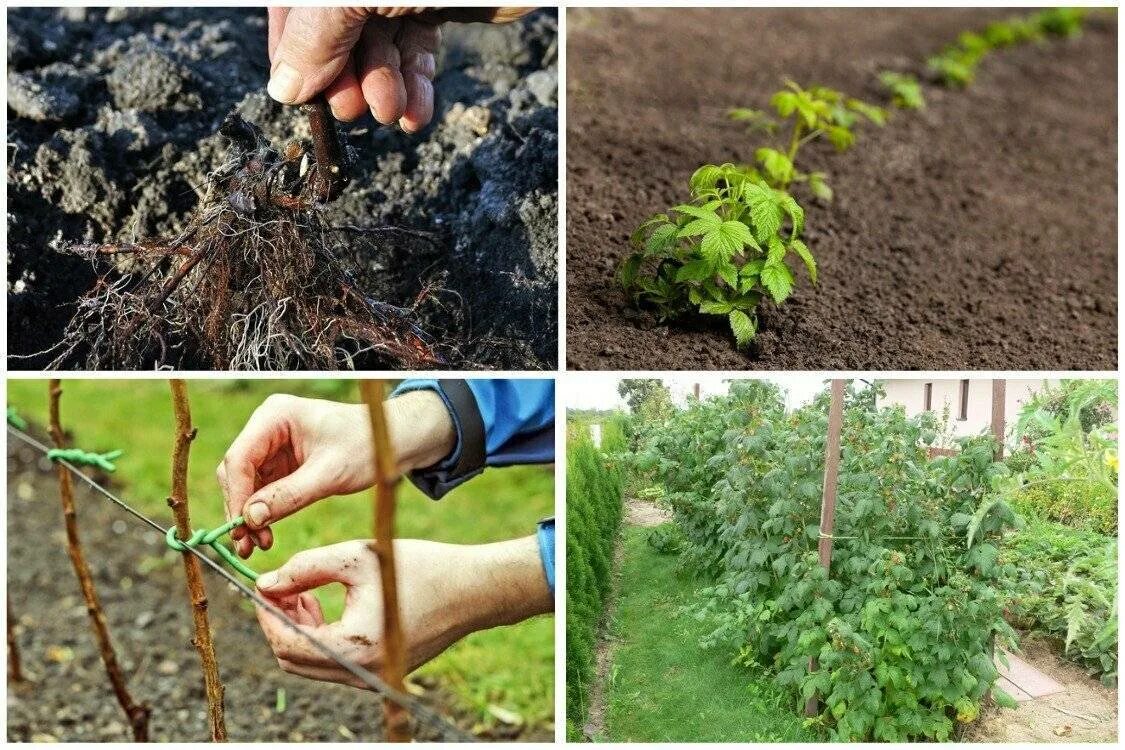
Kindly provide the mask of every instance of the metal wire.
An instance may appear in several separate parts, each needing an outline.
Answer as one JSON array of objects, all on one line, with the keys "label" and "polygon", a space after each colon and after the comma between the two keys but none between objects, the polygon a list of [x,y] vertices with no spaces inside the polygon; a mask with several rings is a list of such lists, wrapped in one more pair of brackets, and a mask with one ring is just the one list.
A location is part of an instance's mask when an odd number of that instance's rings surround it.
[{"label": "metal wire", "polygon": [[[377,694],[393,701],[411,713],[416,720],[440,731],[442,741],[475,742],[475,738],[452,724],[440,714],[412,696],[392,688],[373,673],[336,652],[320,640],[307,632],[294,622],[281,610],[246,585],[214,560],[196,548],[188,547],[188,551],[237,589],[241,594],[272,615],[288,628],[304,637],[318,652],[331,659],[366,685]],[[56,459],[55,463],[63,465],[95,491],[160,534],[162,539],[167,533],[167,529],[148,517],[102,486],[66,460]],[[46,456],[51,448],[9,424],[8,432]]]}]

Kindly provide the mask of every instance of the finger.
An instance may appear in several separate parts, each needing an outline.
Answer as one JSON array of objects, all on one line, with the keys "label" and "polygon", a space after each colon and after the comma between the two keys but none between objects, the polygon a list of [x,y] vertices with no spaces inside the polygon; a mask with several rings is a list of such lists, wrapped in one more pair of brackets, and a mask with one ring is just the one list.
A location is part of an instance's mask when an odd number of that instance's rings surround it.
[{"label": "finger", "polygon": [[367,106],[356,73],[354,55],[344,67],[340,74],[325,91],[325,98],[334,117],[342,122],[352,122],[367,112]]},{"label": "finger", "polygon": [[336,664],[314,647],[304,633],[308,634],[336,652],[344,651],[346,646],[339,642],[338,623],[334,623],[317,626],[298,625],[300,633],[281,622],[264,608],[258,607],[258,615],[259,623],[275,656],[279,659],[307,666],[332,667]]},{"label": "finger", "polygon": [[257,486],[259,470],[288,439],[288,430],[286,421],[279,413],[275,402],[268,400],[256,409],[228,449],[221,465],[216,471],[224,490],[228,520],[242,515],[245,502],[253,493]]},{"label": "finger", "polygon": [[246,500],[244,511],[247,526],[251,529],[261,529],[286,517],[324,497],[326,471],[318,461],[312,460],[298,467],[294,472],[260,488]]},{"label": "finger", "polygon": [[298,607],[296,620],[300,625],[311,626],[319,626],[325,624],[323,612],[320,603],[314,593],[306,592],[298,595]]},{"label": "finger", "polygon": [[509,23],[523,17],[536,8],[533,7],[456,7],[430,11],[419,14],[420,18],[433,23],[447,22],[451,21],[468,23],[473,22],[496,23]]},{"label": "finger", "polygon": [[267,10],[268,24],[268,56],[272,66],[277,46],[281,38],[285,23],[287,17],[290,9],[287,7],[269,7]]},{"label": "finger", "polygon": [[270,96],[279,102],[290,104],[305,102],[324,89],[336,78],[344,67],[363,30],[372,9],[332,7],[299,7],[290,10],[272,60],[270,80],[267,89]]},{"label": "finger", "polygon": [[350,542],[346,542],[324,547],[305,550],[297,553],[278,569],[261,575],[256,582],[259,591],[273,598],[302,593],[330,583],[338,582],[350,587],[369,578],[373,571],[367,569],[372,567],[361,546]]},{"label": "finger", "polygon": [[399,34],[398,43],[401,61],[400,69],[406,93],[407,101],[403,116],[399,120],[400,127],[407,132],[416,132],[429,123],[433,116],[434,102],[434,91],[432,82],[436,71],[435,54],[441,42],[441,29],[436,25],[406,21]]},{"label": "finger", "polygon": [[278,664],[285,672],[308,678],[326,682],[332,682],[362,689],[372,689],[368,685],[341,667],[310,666],[278,658]]},{"label": "finger", "polygon": [[359,81],[365,101],[377,121],[383,124],[393,123],[402,117],[407,105],[407,95],[400,69],[400,56],[394,38],[400,22],[374,19],[364,27],[361,40],[358,65]]}]

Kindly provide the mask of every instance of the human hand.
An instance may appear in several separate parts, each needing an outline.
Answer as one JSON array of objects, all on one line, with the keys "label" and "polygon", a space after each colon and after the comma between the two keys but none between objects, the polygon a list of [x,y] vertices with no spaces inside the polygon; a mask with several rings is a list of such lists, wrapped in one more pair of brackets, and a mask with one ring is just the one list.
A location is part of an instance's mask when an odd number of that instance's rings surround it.
[{"label": "human hand", "polygon": [[417,133],[433,116],[433,79],[435,75],[435,55],[441,40],[440,24],[446,21],[509,22],[527,13],[527,8],[477,8],[273,7],[268,9],[268,46],[271,68],[268,94],[279,102],[289,104],[304,103],[322,91],[335,118],[352,122],[369,109],[377,121],[386,125],[397,121],[403,130]]},{"label": "human hand", "polygon": [[[471,632],[513,623],[553,610],[553,602],[542,567],[536,537],[482,545],[453,545],[421,540],[395,540],[397,589],[408,671],[416,669]],[[305,631],[342,656],[376,673],[383,660],[383,604],[378,563],[371,541],[351,541],[297,553],[283,566],[257,579],[258,590]],[[310,678],[367,688],[366,684],[314,648],[307,639],[287,627],[262,607],[258,607],[258,621],[282,670]],[[347,588],[345,609],[339,622],[327,623],[312,589],[337,581]]]},{"label": "human hand", "polygon": [[[325,497],[359,491],[374,484],[374,451],[367,406],[275,394],[263,401],[231,445],[215,473],[224,495],[227,520],[243,515],[247,523],[234,529],[231,534],[238,555],[249,557],[255,546],[268,550],[274,539],[269,525]],[[390,439],[399,475],[437,463],[452,452],[456,437],[451,417],[441,397],[431,391],[413,391],[384,402]]]}]

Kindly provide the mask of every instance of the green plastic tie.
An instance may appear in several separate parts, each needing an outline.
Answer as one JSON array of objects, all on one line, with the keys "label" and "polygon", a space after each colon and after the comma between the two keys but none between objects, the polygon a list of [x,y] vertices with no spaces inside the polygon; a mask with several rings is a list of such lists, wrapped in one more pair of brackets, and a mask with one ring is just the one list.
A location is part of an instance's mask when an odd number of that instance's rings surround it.
[{"label": "green plastic tie", "polygon": [[123,450],[117,450],[101,453],[88,452],[77,448],[61,449],[56,448],[48,450],[47,457],[53,461],[65,461],[73,465],[79,465],[99,467],[110,473],[114,472],[116,468],[113,462],[123,454]]},{"label": "green plastic tie", "polygon": [[7,423],[12,426],[20,430],[25,431],[28,429],[28,424],[16,411],[15,407],[9,406],[7,409]]},{"label": "green plastic tie", "polygon": [[248,566],[219,540],[235,528],[245,523],[245,519],[240,516],[212,530],[202,529],[195,530],[189,539],[182,541],[176,537],[177,530],[174,525],[167,530],[166,541],[169,547],[176,551],[183,552],[190,548],[195,548],[201,545],[207,545],[213,549],[234,569],[251,580],[257,580],[259,574]]}]

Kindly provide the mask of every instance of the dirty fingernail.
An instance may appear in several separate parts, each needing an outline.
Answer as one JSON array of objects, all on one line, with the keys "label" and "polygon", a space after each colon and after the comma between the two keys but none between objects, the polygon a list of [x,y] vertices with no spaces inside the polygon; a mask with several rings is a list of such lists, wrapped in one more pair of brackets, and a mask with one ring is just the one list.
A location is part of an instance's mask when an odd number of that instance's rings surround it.
[{"label": "dirty fingernail", "polygon": [[259,527],[267,523],[270,517],[270,511],[268,506],[262,502],[256,502],[249,505],[246,510],[246,518],[252,526]]},{"label": "dirty fingernail", "polygon": [[301,75],[296,69],[284,62],[280,62],[272,72],[267,88],[268,94],[274,99],[282,103],[290,104],[295,102],[300,93],[303,83]]},{"label": "dirty fingernail", "polygon": [[272,571],[261,575],[257,580],[257,585],[259,589],[266,589],[271,588],[277,584],[278,578],[277,573]]}]

